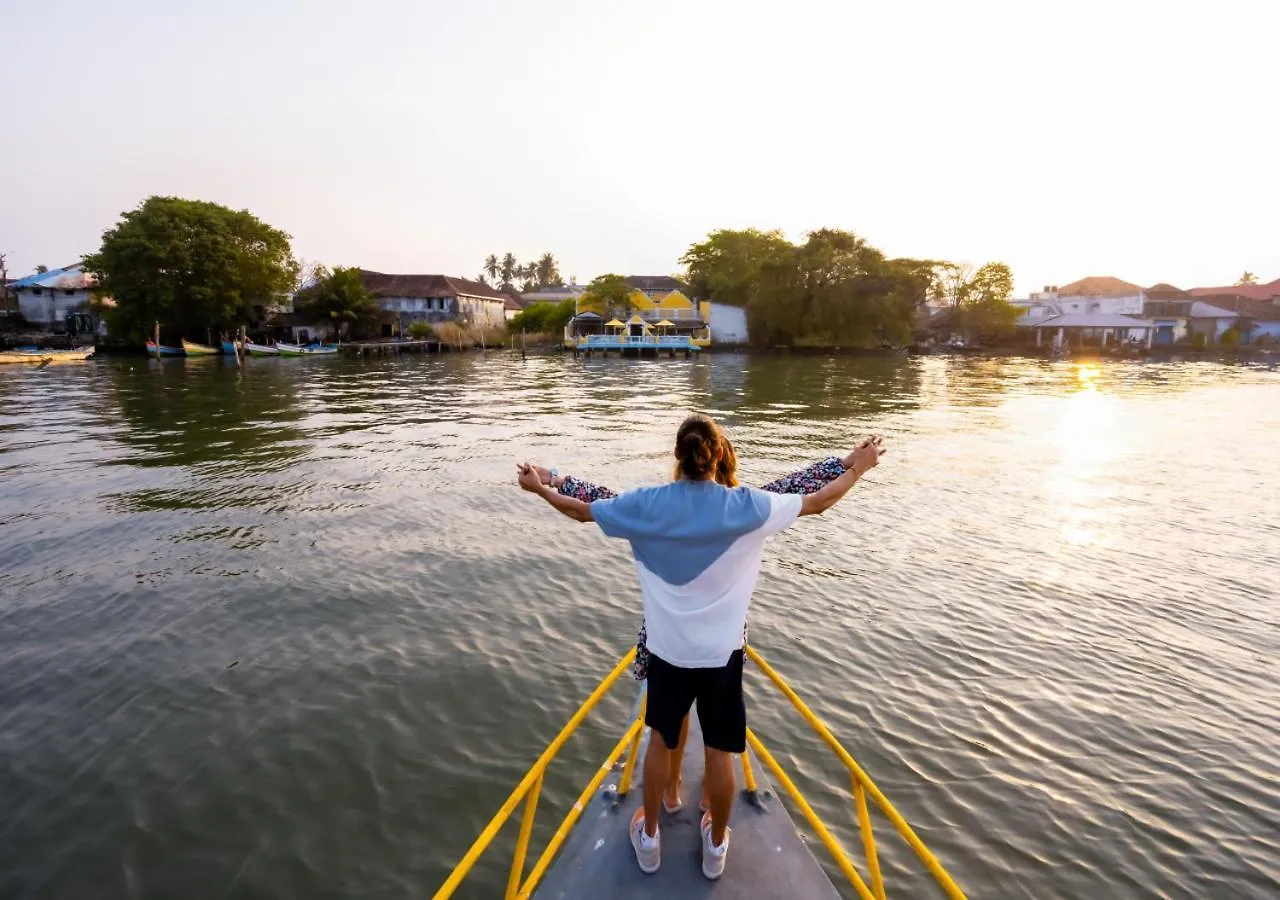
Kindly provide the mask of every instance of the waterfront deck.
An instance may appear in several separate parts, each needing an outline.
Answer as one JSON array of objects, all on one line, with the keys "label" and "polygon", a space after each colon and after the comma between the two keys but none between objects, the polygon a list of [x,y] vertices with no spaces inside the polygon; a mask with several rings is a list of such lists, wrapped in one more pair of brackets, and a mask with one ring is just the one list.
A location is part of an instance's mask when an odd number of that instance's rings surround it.
[{"label": "waterfront deck", "polygon": [[674,900],[794,897],[809,900],[837,900],[840,896],[800,835],[770,785],[763,767],[752,754],[751,762],[757,783],[757,802],[750,802],[740,791],[745,782],[740,761],[734,760],[739,793],[731,817],[730,852],[723,877],[713,882],[701,875],[700,813],[697,806],[703,778],[703,746],[695,712],[692,718],[684,761],[683,809],[673,816],[661,813],[662,865],[658,872],[647,876],[637,867],[627,827],[643,796],[642,761],[649,737],[643,738],[635,778],[625,799],[616,797],[617,771],[589,803],[573,832],[533,896],[534,900],[563,900],[655,898]]},{"label": "waterfront deck", "polygon": [[567,345],[576,353],[583,353],[589,355],[596,353],[606,354],[610,351],[616,351],[620,354],[641,355],[659,355],[665,353],[670,356],[681,353],[688,357],[702,349],[698,341],[686,335],[655,336],[651,335],[596,334],[568,340]]}]

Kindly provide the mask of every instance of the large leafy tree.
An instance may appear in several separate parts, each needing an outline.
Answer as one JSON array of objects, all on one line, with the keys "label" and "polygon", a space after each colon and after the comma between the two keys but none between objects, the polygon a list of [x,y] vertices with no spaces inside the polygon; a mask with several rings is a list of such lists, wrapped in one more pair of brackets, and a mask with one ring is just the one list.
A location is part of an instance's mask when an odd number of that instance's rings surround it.
[{"label": "large leafy tree", "polygon": [[314,283],[300,293],[295,301],[295,307],[317,319],[329,321],[339,334],[348,333],[353,325],[361,321],[371,319],[377,310],[377,303],[364,286],[360,276],[360,270],[355,267],[336,267],[330,272],[322,266],[317,266],[314,273],[315,277]]},{"label": "large leafy tree", "polygon": [[959,307],[961,328],[972,338],[984,341],[997,340],[1011,336],[1015,330],[1015,323],[1020,311],[1010,303],[1013,289],[1013,277],[1010,267],[1000,262],[990,262],[978,268],[964,286],[961,292]]},{"label": "large leafy tree", "polygon": [[793,248],[779,230],[763,231],[757,229],[721,230],[710,233],[705,241],[692,245],[679,261],[687,267],[687,279],[693,297],[741,307],[747,306],[763,267],[786,256]]},{"label": "large leafy tree", "polygon": [[120,223],[104,233],[101,248],[84,259],[85,268],[97,276],[99,291],[114,298],[116,304],[108,316],[113,334],[137,340],[148,334],[157,321],[179,335],[203,338],[208,330],[230,330],[258,316],[254,307],[262,307],[292,288],[299,268],[292,254],[289,235],[264,223],[247,211],[236,211],[213,203],[153,195],[135,209],[123,213]]},{"label": "large leafy tree", "polygon": [[599,276],[591,281],[581,298],[581,307],[588,309],[592,309],[605,316],[612,315],[629,315],[633,308],[631,298],[632,288],[624,276],[611,273]]}]

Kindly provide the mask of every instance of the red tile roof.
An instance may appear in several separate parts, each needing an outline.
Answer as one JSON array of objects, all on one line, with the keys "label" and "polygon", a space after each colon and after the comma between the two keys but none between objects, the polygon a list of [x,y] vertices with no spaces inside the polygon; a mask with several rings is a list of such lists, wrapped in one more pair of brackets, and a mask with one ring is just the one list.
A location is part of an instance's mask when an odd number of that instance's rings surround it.
[{"label": "red tile roof", "polygon": [[1090,276],[1060,287],[1056,290],[1059,296],[1085,296],[1104,297],[1129,296],[1141,293],[1143,289],[1139,286],[1111,276]]},{"label": "red tile roof", "polygon": [[1193,288],[1189,291],[1193,296],[1202,297],[1238,297],[1258,301],[1269,301],[1276,297],[1280,297],[1280,278],[1264,284]]},{"label": "red tile roof", "polygon": [[375,297],[407,297],[411,298],[444,297],[467,295],[505,302],[506,298],[502,293],[483,283],[445,275],[403,275],[379,273],[361,269],[360,276],[365,288]]}]

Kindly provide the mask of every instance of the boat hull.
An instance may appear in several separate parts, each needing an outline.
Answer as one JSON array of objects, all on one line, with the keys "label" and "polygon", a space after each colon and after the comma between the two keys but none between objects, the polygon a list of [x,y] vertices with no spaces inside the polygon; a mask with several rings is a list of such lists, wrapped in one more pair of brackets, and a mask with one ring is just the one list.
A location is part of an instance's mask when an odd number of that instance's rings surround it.
[{"label": "boat hull", "polygon": [[[160,356],[165,357],[180,357],[186,355],[182,349],[163,345],[159,345],[158,350]],[[146,341],[146,349],[148,354],[154,356],[157,354],[157,345],[152,341]]]},{"label": "boat hull", "polygon": [[220,355],[221,349],[183,340],[182,347],[187,356],[199,356]]},{"label": "boat hull", "polygon": [[24,350],[0,352],[0,364],[11,364],[46,365],[85,361],[94,357],[95,351],[91,348],[86,350]]},{"label": "boat hull", "polygon": [[261,345],[246,341],[245,346],[246,351],[252,356],[257,357],[271,357],[280,355],[280,351],[274,346]]},{"label": "boat hull", "polygon": [[304,357],[333,355],[337,353],[336,345],[332,347],[320,346],[305,346],[281,343],[277,343],[276,348],[281,356],[292,357]]}]

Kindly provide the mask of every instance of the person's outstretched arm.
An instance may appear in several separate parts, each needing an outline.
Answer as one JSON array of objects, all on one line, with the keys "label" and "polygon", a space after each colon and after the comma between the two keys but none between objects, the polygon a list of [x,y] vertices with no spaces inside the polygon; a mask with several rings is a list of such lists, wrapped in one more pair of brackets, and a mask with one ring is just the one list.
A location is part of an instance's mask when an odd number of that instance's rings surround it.
[{"label": "person's outstretched arm", "polygon": [[521,488],[542,497],[554,508],[570,518],[580,522],[594,522],[590,504],[576,498],[562,495],[548,485],[543,483],[536,466],[526,463],[517,465],[518,479]]},{"label": "person's outstretched arm", "polygon": [[821,514],[836,504],[853,486],[862,475],[878,464],[880,458],[885,452],[881,438],[877,435],[863,441],[847,458],[852,465],[848,466],[845,472],[818,491],[804,496],[800,512],[801,516]]}]

